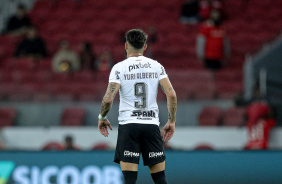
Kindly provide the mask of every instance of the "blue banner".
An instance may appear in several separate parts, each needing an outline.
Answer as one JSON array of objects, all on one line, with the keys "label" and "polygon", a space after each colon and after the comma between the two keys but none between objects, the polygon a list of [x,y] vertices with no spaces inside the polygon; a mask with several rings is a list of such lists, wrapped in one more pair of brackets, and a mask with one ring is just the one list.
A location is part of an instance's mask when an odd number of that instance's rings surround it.
[{"label": "blue banner", "polygon": [[[1,151],[0,154],[0,184],[123,184],[123,178],[119,165],[113,162],[114,152],[110,151],[81,152],[77,151],[68,151],[58,152],[54,151],[46,152],[22,152],[24,151],[6,152]],[[167,158],[166,163],[166,175],[170,184],[251,184],[282,184],[282,152],[276,151],[219,152],[207,151],[185,152],[166,151]],[[140,163],[137,184],[153,184],[148,168],[143,166],[141,159]]]}]

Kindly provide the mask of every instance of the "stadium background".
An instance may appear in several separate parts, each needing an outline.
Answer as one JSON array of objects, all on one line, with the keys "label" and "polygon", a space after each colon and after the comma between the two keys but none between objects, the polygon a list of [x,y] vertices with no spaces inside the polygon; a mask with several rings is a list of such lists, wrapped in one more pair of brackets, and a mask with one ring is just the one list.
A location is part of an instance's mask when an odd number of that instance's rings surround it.
[{"label": "stadium background", "polygon": [[[282,179],[277,171],[281,171],[281,151],[258,151],[250,152],[242,151],[247,141],[246,127],[238,127],[244,120],[245,107],[237,107],[234,100],[241,96],[245,99],[251,98],[255,81],[261,80],[261,87],[277,111],[277,126],[272,132],[270,138],[270,149],[280,150],[282,133],[280,126],[282,122],[282,82],[282,66],[280,62],[282,56],[281,25],[282,7],[280,0],[265,1],[261,0],[224,0],[224,10],[226,17],[224,24],[230,39],[231,51],[230,61],[226,67],[214,73],[205,69],[196,57],[196,38],[200,28],[200,23],[195,25],[180,24],[179,17],[183,0],[165,1],[158,0],[138,1],[83,0],[79,1],[65,0],[32,0],[13,1],[3,0],[1,7],[1,28],[3,28],[9,16],[15,13],[18,3],[23,3],[29,8],[28,15],[39,30],[39,34],[47,43],[48,57],[35,62],[25,58],[14,58],[13,54],[17,44],[23,38],[0,35],[0,97],[1,103],[0,136],[5,143],[5,150],[0,152],[0,182],[9,179],[9,183],[15,183],[15,169],[26,167],[21,177],[33,178],[33,184],[44,183],[36,173],[40,173],[51,165],[60,168],[53,174],[59,177],[60,169],[70,165],[76,167],[81,174],[83,168],[90,165],[97,167],[92,173],[99,172],[102,179],[92,179],[92,183],[117,183],[123,179],[107,180],[102,176],[107,166],[112,166],[114,178],[117,165],[111,162],[116,136],[118,107],[117,100],[108,116],[115,129],[107,140],[98,134],[96,126],[101,100],[107,85],[109,72],[95,72],[85,71],[58,74],[51,71],[52,58],[57,50],[58,42],[62,39],[68,39],[73,50],[79,52],[82,41],[92,42],[94,51],[98,56],[105,50],[111,51],[115,62],[124,59],[124,46],[120,37],[130,28],[143,28],[146,32],[150,26],[155,26],[159,41],[148,46],[152,57],[164,65],[177,93],[179,102],[176,135],[168,146],[174,151],[168,151],[168,177],[176,177],[180,181],[169,179],[170,183],[205,183],[209,182],[214,183],[281,183]],[[82,152],[50,152],[40,151],[49,142],[63,143],[65,135],[71,135]],[[165,96],[160,93],[159,100],[161,126],[166,122],[167,116]],[[148,171],[141,167],[139,183],[151,183],[148,179]],[[8,178],[4,177],[7,162],[15,164]],[[101,152],[92,149],[102,144],[108,146],[109,151]],[[192,151],[202,146],[207,146],[215,151]],[[68,171],[65,175],[76,176],[74,172]],[[32,179],[19,182],[20,183],[32,183]],[[74,160],[81,157],[82,164]],[[73,180],[62,183],[77,183]],[[53,159],[59,162],[47,162]],[[79,180],[83,177],[80,173]],[[266,71],[266,77],[262,71]]]}]

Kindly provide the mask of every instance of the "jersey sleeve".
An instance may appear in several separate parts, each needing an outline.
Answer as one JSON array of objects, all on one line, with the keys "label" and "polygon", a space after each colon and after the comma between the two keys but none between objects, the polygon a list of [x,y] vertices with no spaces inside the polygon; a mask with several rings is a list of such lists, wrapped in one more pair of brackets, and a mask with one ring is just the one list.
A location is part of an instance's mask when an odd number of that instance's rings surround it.
[{"label": "jersey sleeve", "polygon": [[166,72],[164,67],[160,64],[158,66],[159,80],[164,79],[162,78],[167,78],[168,76]]},{"label": "jersey sleeve", "polygon": [[109,83],[114,82],[114,83],[118,83],[120,84],[121,68],[119,63],[115,65],[114,66],[111,71],[109,78]]}]

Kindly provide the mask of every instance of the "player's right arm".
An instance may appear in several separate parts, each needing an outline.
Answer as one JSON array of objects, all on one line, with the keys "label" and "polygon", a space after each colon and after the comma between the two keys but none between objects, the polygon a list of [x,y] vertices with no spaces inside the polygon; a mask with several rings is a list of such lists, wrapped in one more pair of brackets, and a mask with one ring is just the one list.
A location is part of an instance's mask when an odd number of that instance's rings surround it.
[{"label": "player's right arm", "polygon": [[166,95],[167,99],[168,115],[168,121],[164,128],[162,133],[164,142],[166,142],[170,140],[173,136],[175,129],[176,116],[177,106],[177,98],[176,93],[173,88],[168,78],[164,78],[160,80],[160,85],[162,89]]}]

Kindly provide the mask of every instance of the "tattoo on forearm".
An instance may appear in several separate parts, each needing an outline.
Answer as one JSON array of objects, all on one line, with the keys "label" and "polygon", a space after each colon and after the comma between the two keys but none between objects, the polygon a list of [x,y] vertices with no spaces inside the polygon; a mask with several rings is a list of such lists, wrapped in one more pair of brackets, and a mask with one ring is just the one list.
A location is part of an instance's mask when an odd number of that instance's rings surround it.
[{"label": "tattoo on forearm", "polygon": [[100,111],[101,116],[106,116],[109,111],[111,107],[112,103],[107,103],[103,100],[101,107],[101,113]]},{"label": "tattoo on forearm", "polygon": [[101,112],[99,113],[103,116],[106,116],[110,109],[112,105],[112,101],[111,103],[105,101],[105,99],[112,98],[110,99],[114,99],[115,96],[118,90],[117,83],[109,83],[106,93],[103,99],[101,107]]},{"label": "tattoo on forearm", "polygon": [[168,108],[169,112],[168,115],[168,119],[173,122],[176,121],[176,116],[177,106],[177,102],[170,102],[172,103],[168,103]]}]

